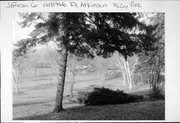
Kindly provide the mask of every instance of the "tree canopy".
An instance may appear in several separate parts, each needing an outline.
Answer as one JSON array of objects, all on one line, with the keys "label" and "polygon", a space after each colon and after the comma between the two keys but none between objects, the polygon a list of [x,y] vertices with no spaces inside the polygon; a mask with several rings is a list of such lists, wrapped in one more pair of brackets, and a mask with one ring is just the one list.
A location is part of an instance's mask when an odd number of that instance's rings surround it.
[{"label": "tree canopy", "polygon": [[[35,28],[30,34],[30,38],[25,39],[21,40],[16,44],[15,44],[18,48],[20,54],[24,54],[29,49],[37,45],[38,44],[42,44],[46,43],[50,41],[55,41],[59,48],[60,48],[61,43],[65,44],[69,52],[73,53],[77,55],[83,55],[85,54],[89,56],[94,56],[89,50],[91,48],[96,49],[96,54],[106,57],[115,51],[117,51],[121,54],[126,57],[138,52],[144,48],[150,48],[148,47],[151,43],[151,40],[147,37],[148,29],[143,23],[139,22],[137,18],[135,18],[136,13],[24,13],[19,15],[25,20],[20,23],[22,27],[27,27],[33,24]],[[137,31],[133,33],[133,29]],[[66,34],[66,38],[64,35],[62,34]]]}]

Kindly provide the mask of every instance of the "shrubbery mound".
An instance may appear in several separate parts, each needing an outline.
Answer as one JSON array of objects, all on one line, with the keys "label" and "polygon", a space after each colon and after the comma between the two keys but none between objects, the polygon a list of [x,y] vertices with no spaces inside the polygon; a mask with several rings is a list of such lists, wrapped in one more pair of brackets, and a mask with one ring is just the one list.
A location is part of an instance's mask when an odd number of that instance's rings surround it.
[{"label": "shrubbery mound", "polygon": [[138,101],[139,99],[143,99],[143,96],[134,95],[125,93],[124,92],[119,90],[115,91],[111,90],[107,88],[101,87],[103,88],[93,88],[95,89],[91,92],[84,91],[83,93],[82,91],[78,94],[78,98],[77,98],[79,103],[84,103],[86,105],[97,105],[114,104],[118,104],[134,102]]}]

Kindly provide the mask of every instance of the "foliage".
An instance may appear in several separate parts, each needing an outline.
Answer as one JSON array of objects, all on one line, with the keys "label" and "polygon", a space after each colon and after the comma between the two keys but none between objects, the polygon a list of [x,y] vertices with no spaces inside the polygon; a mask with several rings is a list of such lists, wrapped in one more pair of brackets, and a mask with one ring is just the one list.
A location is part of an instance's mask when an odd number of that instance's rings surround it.
[{"label": "foliage", "polygon": [[151,89],[150,93],[150,97],[157,97],[161,96],[161,92],[160,85],[165,82],[164,76],[165,66],[165,48],[164,50],[165,44],[165,39],[164,34],[165,36],[164,25],[164,14],[162,13],[156,13],[155,15],[149,18],[150,21],[152,26],[154,26],[154,29],[151,30],[151,33],[149,33],[149,38],[150,36],[153,42],[154,42],[151,47],[151,50],[148,50],[143,53],[139,55],[141,65],[140,63],[140,65],[137,70],[150,72],[149,73],[149,81]]},{"label": "foliage", "polygon": [[80,96],[79,95],[78,99],[80,102],[84,102],[86,106],[87,105],[97,105],[114,104],[118,104],[134,102],[138,100],[138,99],[142,99],[144,97],[140,96],[134,95],[124,93],[124,92],[119,90],[115,91],[102,87],[104,88],[94,88],[94,91],[89,93],[85,92],[82,92]]},{"label": "foliage", "polygon": [[[19,47],[19,52],[22,54],[32,47],[36,46],[38,44],[42,44],[46,43],[50,41],[55,41],[59,47],[61,43],[65,44],[66,48],[72,53],[78,55],[84,55],[84,54],[92,56],[93,54],[89,52],[89,48],[96,49],[98,55],[107,56],[115,51],[117,51],[126,57],[131,55],[136,52],[139,52],[144,44],[150,44],[149,40],[147,40],[145,33],[140,33],[138,34],[134,33],[130,34],[129,32],[136,27],[136,30],[141,30],[141,32],[146,29],[145,25],[139,22],[135,17],[136,13],[21,13],[21,16],[24,20],[20,23],[22,27],[27,27],[34,24],[35,28],[30,34],[31,38],[21,40],[15,45]],[[65,25],[67,31],[65,31],[63,26],[61,25]],[[66,33],[66,37],[62,36]]]}]

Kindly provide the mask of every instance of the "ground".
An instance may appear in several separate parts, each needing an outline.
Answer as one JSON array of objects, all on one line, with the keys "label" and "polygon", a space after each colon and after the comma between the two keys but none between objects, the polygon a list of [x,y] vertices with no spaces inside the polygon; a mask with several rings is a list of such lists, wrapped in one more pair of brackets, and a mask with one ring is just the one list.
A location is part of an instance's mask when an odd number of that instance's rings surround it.
[{"label": "ground", "polygon": [[[164,101],[149,101],[117,105],[92,106],[85,106],[69,101],[69,89],[71,81],[71,77],[67,76],[66,80],[64,96],[63,106],[66,110],[60,113],[56,114],[51,114],[54,107],[55,99],[56,87],[56,83],[54,82],[51,83],[47,75],[40,75],[38,76],[29,78],[23,80],[23,85],[22,93],[18,94],[18,95],[14,93],[13,98],[13,119],[31,119],[35,120],[42,119],[56,120],[54,119],[65,120],[122,120],[124,119],[129,120],[134,119],[141,120],[139,119],[150,120],[163,120],[165,116],[164,113]],[[76,81],[74,86],[74,90],[77,90],[92,86],[102,86],[107,87],[113,89],[128,90],[124,85],[123,87],[121,78],[117,78],[109,81],[101,82],[98,74],[93,72],[94,73],[84,73],[76,76]],[[136,85],[131,93],[144,94],[145,90],[148,89],[149,85]]]},{"label": "ground", "polygon": [[69,108],[62,112],[54,114],[50,113],[46,114],[38,115],[31,116],[23,118],[19,118],[22,120],[165,120],[164,101],[146,101],[144,102],[140,102],[125,104],[112,105],[94,106],[82,106],[71,108]]}]

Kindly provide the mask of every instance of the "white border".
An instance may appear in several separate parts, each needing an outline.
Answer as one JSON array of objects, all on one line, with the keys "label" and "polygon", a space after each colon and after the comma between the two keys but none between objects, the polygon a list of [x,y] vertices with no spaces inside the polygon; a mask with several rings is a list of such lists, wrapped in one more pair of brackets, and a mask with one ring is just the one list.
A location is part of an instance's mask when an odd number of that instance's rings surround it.
[{"label": "white border", "polygon": [[[110,6],[107,8],[102,9],[92,8],[73,8],[69,7],[65,8],[61,8],[57,7],[53,8],[44,8],[40,7],[44,2],[56,2],[54,1],[33,1],[33,2],[38,4],[40,6],[34,9],[30,8],[16,8],[10,9],[6,8],[8,1],[0,1],[1,9],[1,22],[0,31],[1,35],[0,39],[1,53],[1,92],[1,121],[4,122],[21,122],[16,120],[12,121],[12,93],[11,76],[12,64],[11,59],[12,59],[11,55],[12,51],[12,23],[11,19],[13,12],[40,12],[44,11],[49,12],[165,12],[165,28],[166,56],[165,60],[166,64],[166,104],[165,102],[166,107],[165,111],[166,111],[166,121],[180,121],[180,78],[180,65],[179,67],[180,61],[179,55],[180,43],[180,1],[157,1],[153,0],[153,1],[148,0],[142,1],[135,1],[140,2],[142,6],[141,8],[130,8],[127,10],[113,8]],[[130,0],[126,1],[122,1],[118,0],[110,1],[101,0],[97,1],[93,0],[85,0],[85,1],[105,3],[108,4],[112,4],[112,2],[122,2],[125,4],[131,1]],[[71,122],[71,121],[49,121],[47,122]],[[26,1],[22,2],[23,3],[30,4],[32,1]],[[60,1],[67,2],[71,2],[70,0],[66,1],[62,0]],[[82,122],[88,122],[90,121],[83,120]],[[101,122],[99,121],[92,121],[95,122]],[[77,0],[73,1],[81,2]],[[78,121],[72,121],[73,123]],[[107,120],[102,122],[108,122]],[[152,120],[147,122],[153,122]],[[28,121],[22,121],[25,122],[30,122]],[[45,122],[43,121],[37,121],[40,122]],[[33,120],[32,122],[37,122]],[[123,121],[124,123],[128,121]],[[143,120],[139,122],[144,122]],[[117,122],[123,122],[119,121]],[[113,121],[108,121],[111,122]]]}]

